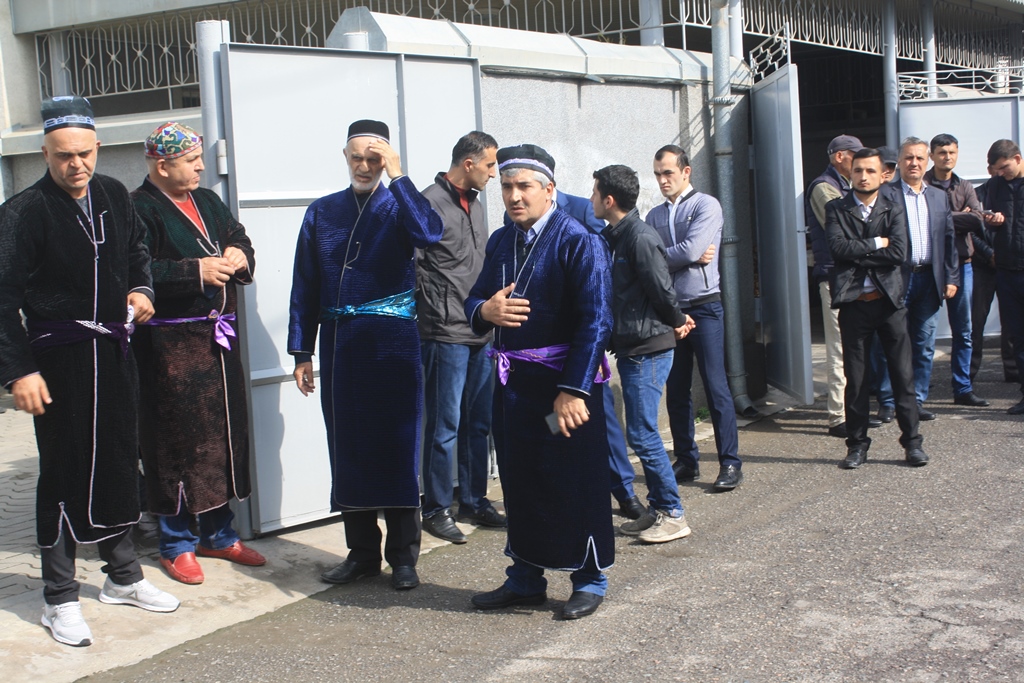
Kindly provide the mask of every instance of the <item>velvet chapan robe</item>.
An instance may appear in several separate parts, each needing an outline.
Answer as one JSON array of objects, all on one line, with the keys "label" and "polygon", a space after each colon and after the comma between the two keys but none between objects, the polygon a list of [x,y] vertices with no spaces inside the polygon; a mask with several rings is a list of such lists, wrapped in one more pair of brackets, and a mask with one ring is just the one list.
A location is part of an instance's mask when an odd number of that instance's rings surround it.
[{"label": "velvet chapan robe", "polygon": [[338,319],[322,319],[323,309],[359,305],[412,290],[415,282],[414,247],[425,247],[440,240],[444,227],[440,218],[407,177],[399,177],[387,187],[379,185],[361,207],[352,188],[313,201],[306,212],[297,241],[290,308],[288,351],[299,359],[314,352],[318,328],[320,337],[320,375],[318,388],[326,425],[333,480],[331,511],[398,507],[419,508],[418,461],[423,388],[419,337],[415,320],[375,315],[360,315]]},{"label": "velvet chapan robe", "polygon": [[139,520],[137,411],[138,383],[136,363],[130,347],[126,355],[119,342],[103,337],[44,349],[31,347],[18,309],[22,310],[29,323],[80,321],[121,324],[126,321],[128,293],[137,288],[151,288],[150,259],[144,241],[144,231],[125,187],[112,178],[95,174],[88,185],[93,224],[75,201],[47,175],[0,207],[0,382],[4,385],[38,371],[47,384],[52,401],[34,421],[40,460],[37,494],[37,540],[41,547],[52,547],[58,540],[65,519],[76,542],[91,543],[116,535]]},{"label": "velvet chapan robe", "polygon": [[[610,259],[602,239],[561,210],[554,210],[523,263],[517,263],[515,225],[503,226],[489,240],[484,268],[466,303],[466,314],[478,335],[493,328],[475,314],[483,302],[514,281],[517,285],[513,296],[529,300],[528,320],[519,328],[495,327],[494,349],[503,350],[536,349],[565,343],[571,347],[561,372],[532,362],[512,361],[507,384],[495,383],[492,426],[508,522],[507,555],[546,569],[571,570],[581,569],[590,555],[601,570],[614,562],[614,535],[611,521],[603,385],[593,382],[603,359],[612,325]],[[562,386],[590,394],[585,400],[590,419],[568,437],[552,435],[545,420]]]},{"label": "velvet chapan robe", "polygon": [[[230,350],[215,342],[213,320],[154,326],[139,326],[134,339],[141,381],[140,442],[146,477],[148,510],[158,515],[178,514],[182,500],[190,513],[201,513],[227,504],[232,498],[245,499],[250,493],[248,414],[238,338],[230,339]],[[200,187],[191,194],[208,233],[206,237],[174,203],[147,178],[132,194],[138,213],[147,229],[147,244],[151,252],[153,280],[157,298],[154,318],[165,319],[207,317],[214,311],[222,315],[237,314],[237,285],[251,284],[255,266],[254,249],[242,226],[214,192]],[[203,285],[199,260],[222,253],[229,247],[239,248],[246,256],[248,269],[234,275],[224,288]],[[223,321],[238,333],[238,322]]]}]

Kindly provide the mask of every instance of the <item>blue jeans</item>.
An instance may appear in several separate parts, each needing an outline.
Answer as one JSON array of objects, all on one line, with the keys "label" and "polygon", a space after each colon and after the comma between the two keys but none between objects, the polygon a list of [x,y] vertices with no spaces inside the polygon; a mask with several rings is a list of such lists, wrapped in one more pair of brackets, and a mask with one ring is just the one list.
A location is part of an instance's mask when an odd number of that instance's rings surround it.
[{"label": "blue jeans", "polygon": [[[507,578],[505,585],[508,589],[520,595],[532,595],[546,591],[547,583],[543,569],[519,559],[513,557],[513,564],[506,569]],[[602,596],[606,594],[608,582],[606,576],[597,568],[591,554],[582,568],[571,573],[570,577],[574,591],[590,592]]]},{"label": "blue jeans", "polygon": [[617,366],[622,387],[626,419],[626,433],[628,442],[641,461],[648,489],[648,499],[653,509],[671,513],[683,511],[674,474],[660,434],[658,422],[659,406],[666,381],[673,365],[674,348],[652,354],[618,357]]},{"label": "blue jeans", "polygon": [[453,500],[452,453],[457,452],[460,506],[467,512],[479,512],[491,504],[486,497],[489,462],[488,438],[491,421],[493,363],[487,355],[490,345],[475,347],[466,345],[423,340],[421,344],[424,381],[424,427],[422,465],[424,492],[423,517],[429,517],[451,506]]},{"label": "blue jeans", "polygon": [[608,445],[611,483],[611,491],[615,498],[621,503],[631,499],[635,494],[632,483],[636,477],[626,449],[625,439],[615,409],[614,394],[608,385],[604,390],[604,404]]},{"label": "blue jeans", "polygon": [[700,455],[695,439],[694,411],[691,391],[694,361],[696,361],[709,403],[719,461],[721,466],[741,468],[742,463],[738,455],[738,431],[733,399],[728,384],[725,363],[725,350],[723,310],[721,303],[714,302],[680,310],[695,320],[696,326],[685,338],[677,342],[672,368],[666,384],[666,403],[674,445],[675,456],[678,461],[692,467],[696,466]]},{"label": "blue jeans", "polygon": [[948,319],[952,336],[951,355],[952,387],[954,396],[964,395],[973,391],[971,376],[972,338],[973,267],[971,263],[962,263],[961,268],[961,284],[954,297],[946,301]]},{"label": "blue jeans", "polygon": [[196,536],[189,528],[193,516],[182,503],[179,514],[172,516],[157,516],[160,528],[160,556],[171,561],[182,554],[195,551],[197,543],[208,549],[219,550],[229,547],[241,539],[232,527],[234,516],[228,504],[197,515],[199,523],[200,536]]},{"label": "blue jeans", "polygon": [[[907,326],[912,348],[912,362],[915,391],[918,404],[924,403],[928,396],[934,354],[937,318],[941,303],[932,273],[929,269],[918,273],[911,273],[905,304],[907,311]],[[880,406],[895,407],[895,402],[885,356],[876,337],[872,353],[872,368],[878,401]]]}]

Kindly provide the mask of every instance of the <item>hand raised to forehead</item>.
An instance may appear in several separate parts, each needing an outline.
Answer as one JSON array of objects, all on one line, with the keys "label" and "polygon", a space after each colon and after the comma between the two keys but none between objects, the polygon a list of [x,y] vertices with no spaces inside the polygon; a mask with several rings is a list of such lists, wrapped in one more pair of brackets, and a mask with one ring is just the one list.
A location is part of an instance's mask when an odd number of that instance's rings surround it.
[{"label": "hand raised to forehead", "polygon": [[379,155],[383,161],[385,170],[390,180],[403,175],[400,157],[397,151],[386,141],[375,137],[367,146],[366,150],[368,154]]}]

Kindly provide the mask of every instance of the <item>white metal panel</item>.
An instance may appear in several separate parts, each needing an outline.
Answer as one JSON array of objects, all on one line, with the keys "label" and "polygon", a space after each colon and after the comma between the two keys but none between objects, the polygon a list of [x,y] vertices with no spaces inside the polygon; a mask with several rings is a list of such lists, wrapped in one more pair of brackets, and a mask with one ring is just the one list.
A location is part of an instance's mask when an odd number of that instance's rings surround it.
[{"label": "white metal panel", "polygon": [[[899,110],[900,138],[915,136],[928,141],[937,134],[948,133],[959,139],[959,155],[956,173],[978,184],[987,178],[987,152],[992,143],[999,139],[1020,140],[1024,110],[1018,97],[986,97],[963,100],[929,100],[901,102]],[[938,319],[936,336],[941,339],[951,338],[947,308],[944,304]],[[985,326],[985,335],[999,334],[1001,328],[996,301]]]},{"label": "white metal panel", "polygon": [[405,169],[419,188],[431,182],[436,171],[448,169],[451,150],[458,137],[477,127],[479,119],[478,72],[475,63],[468,59],[408,58],[392,54],[231,44],[221,50],[231,193],[235,211],[254,243],[258,265],[255,283],[242,291],[240,307],[251,400],[251,425],[255,483],[252,508],[253,528],[261,533],[329,516],[330,468],[319,394],[303,398],[290,375],[295,364],[286,348],[289,303],[295,244],[305,208],[312,200],[350,185],[343,153],[349,122],[366,117],[382,120],[390,125],[392,142],[401,153]]},{"label": "white metal panel", "polygon": [[755,177],[762,326],[766,352],[766,373],[768,382],[806,404],[813,403],[809,306],[805,238],[806,230],[803,209],[803,178],[799,161],[802,157],[800,130],[797,67],[787,64],[755,85],[752,91],[753,134],[756,170]]},{"label": "white metal panel", "polygon": [[977,97],[970,100],[933,100],[901,102],[899,108],[899,131],[901,139],[913,136],[929,141],[936,135],[943,133],[951,134],[959,140],[959,158],[956,173],[962,177],[978,181],[988,178],[986,157],[990,145],[997,139],[1019,140],[1019,118],[1020,100],[1015,97]]}]

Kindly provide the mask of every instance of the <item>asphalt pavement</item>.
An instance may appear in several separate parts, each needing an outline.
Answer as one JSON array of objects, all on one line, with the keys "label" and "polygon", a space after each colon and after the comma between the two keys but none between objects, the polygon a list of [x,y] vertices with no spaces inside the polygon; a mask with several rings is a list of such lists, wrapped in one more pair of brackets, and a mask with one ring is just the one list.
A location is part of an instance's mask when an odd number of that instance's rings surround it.
[{"label": "asphalt pavement", "polygon": [[[408,593],[391,590],[388,575],[319,591],[307,581],[341,553],[332,530],[330,552],[300,554],[274,537],[255,542],[270,559],[269,570],[235,570],[229,574],[272,585],[286,575],[309,594],[213,629],[203,615],[225,609],[243,614],[260,590],[205,593],[156,577],[186,601],[177,614],[131,616],[146,627],[147,652],[120,658],[131,663],[87,676],[84,681],[221,681],[618,681],[1024,681],[1024,513],[1024,419],[1004,413],[1020,397],[1017,385],[1003,384],[998,362],[987,361],[974,389],[994,404],[988,408],[963,408],[952,405],[947,355],[937,357],[929,407],[939,419],[921,425],[931,463],[922,469],[905,466],[895,423],[873,430],[868,464],[853,472],[836,468],[845,453],[843,441],[826,436],[824,403],[790,408],[743,427],[739,437],[746,481],[732,493],[712,493],[714,448],[712,439],[701,441],[705,478],[680,487],[692,536],[654,547],[620,535],[607,600],[595,615],[570,623],[557,616],[570,591],[567,575],[550,574],[549,601],[541,607],[481,612],[470,607],[471,595],[497,587],[504,578],[503,533],[479,529],[461,546],[441,544],[420,559],[422,586]],[[69,668],[121,649],[117,638],[93,624],[98,643],[81,651],[56,645],[38,625],[32,635],[36,668],[61,661]],[[54,674],[13,680],[74,680]],[[180,639],[179,631],[191,623],[197,637]],[[89,604],[86,616],[107,609]],[[140,639],[124,636],[135,648]]]}]

